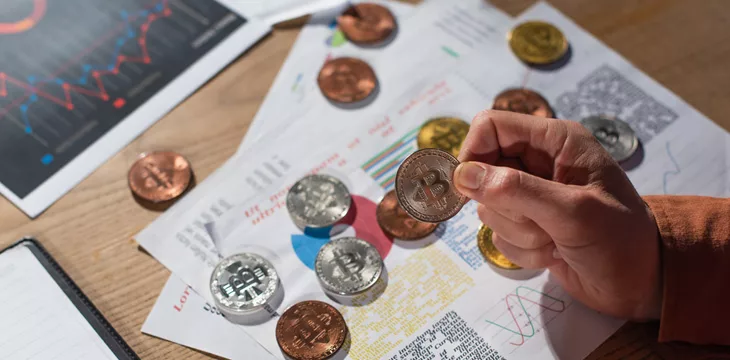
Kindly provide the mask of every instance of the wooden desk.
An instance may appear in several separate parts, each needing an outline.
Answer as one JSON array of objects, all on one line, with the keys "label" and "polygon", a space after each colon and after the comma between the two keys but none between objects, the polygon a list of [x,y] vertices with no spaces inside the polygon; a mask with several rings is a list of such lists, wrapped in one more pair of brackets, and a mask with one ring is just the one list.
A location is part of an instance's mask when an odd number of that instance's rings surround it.
[{"label": "wooden desk", "polygon": [[[298,33],[298,28],[279,29],[214,79],[105,164],[33,222],[6,200],[0,200],[0,246],[4,247],[23,235],[36,235],[136,352],[144,359],[180,358],[205,358],[204,354],[142,334],[140,329],[169,274],[165,268],[139,248],[131,238],[159,214],[139,207],[127,189],[126,174],[138,153],[160,149],[170,149],[180,152],[191,161],[200,182],[234,153]],[[724,127],[730,129],[730,66],[730,16],[725,1],[648,0],[639,2],[630,0],[552,0],[555,6],[658,81]],[[704,352],[706,348],[655,344],[657,324],[629,324],[596,351],[590,358],[654,359],[680,356],[686,352]],[[527,8],[533,0],[494,0],[496,4],[514,16]]]}]

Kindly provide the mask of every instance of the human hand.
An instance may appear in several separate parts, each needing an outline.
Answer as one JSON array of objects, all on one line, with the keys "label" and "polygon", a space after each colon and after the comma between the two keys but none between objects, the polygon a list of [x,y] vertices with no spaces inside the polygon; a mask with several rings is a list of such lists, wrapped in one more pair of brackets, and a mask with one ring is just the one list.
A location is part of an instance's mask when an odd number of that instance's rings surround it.
[{"label": "human hand", "polygon": [[459,191],[479,203],[478,212],[480,219],[493,230],[493,244],[511,261],[525,268],[548,268],[569,294],[591,308],[614,316],[642,320],[659,318],[661,309],[660,243],[655,219],[621,168],[586,129],[577,122],[543,118],[509,112],[486,110],[476,116],[460,151],[460,164],[455,171],[454,180]]}]

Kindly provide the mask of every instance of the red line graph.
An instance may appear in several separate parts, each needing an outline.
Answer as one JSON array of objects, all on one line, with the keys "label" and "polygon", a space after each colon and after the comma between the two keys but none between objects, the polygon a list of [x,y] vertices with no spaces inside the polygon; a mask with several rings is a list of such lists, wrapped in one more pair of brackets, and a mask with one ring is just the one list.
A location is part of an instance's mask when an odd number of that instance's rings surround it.
[{"label": "red line graph", "polygon": [[[140,48],[141,56],[130,56],[119,54],[113,67],[107,70],[96,70],[91,72],[94,88],[89,88],[67,83],[62,84],[63,96],[55,96],[41,89],[41,84],[35,86],[27,82],[12,77],[4,72],[0,72],[0,97],[8,97],[8,85],[16,86],[25,90],[24,96],[19,97],[0,110],[0,118],[27,99],[31,94],[35,94],[72,111],[74,107],[71,95],[72,92],[98,98],[104,101],[109,101],[109,95],[103,85],[102,77],[106,75],[117,75],[123,63],[134,63],[149,64],[151,60],[147,46],[147,34],[152,23],[160,18],[170,16],[172,12],[166,1],[162,1],[164,8],[160,15],[151,12],[141,26],[137,42]],[[97,41],[89,48],[72,60],[76,61],[104,41]],[[124,28],[124,24],[120,24],[116,29],[105,36],[102,40],[106,40]],[[51,77],[56,76],[67,68],[71,62],[69,62],[57,70]]]},{"label": "red line graph", "polygon": [[[524,286],[518,286],[513,293],[508,294],[504,297],[504,301],[511,318],[511,323],[515,325],[517,329],[516,331],[504,325],[489,320],[485,320],[491,324],[520,337],[519,342],[510,342],[511,345],[520,346],[525,343],[525,338],[530,338],[535,335],[536,331],[529,313],[523,302],[523,300],[538,306],[541,309],[558,313],[562,313],[566,308],[565,302],[546,293]],[[533,300],[524,295],[520,295],[520,290],[528,291],[532,293],[536,293],[542,296],[554,301],[553,305],[557,305],[556,307],[552,307]],[[522,310],[527,319],[527,323],[530,329],[522,328],[517,316],[513,310],[515,306]]]}]

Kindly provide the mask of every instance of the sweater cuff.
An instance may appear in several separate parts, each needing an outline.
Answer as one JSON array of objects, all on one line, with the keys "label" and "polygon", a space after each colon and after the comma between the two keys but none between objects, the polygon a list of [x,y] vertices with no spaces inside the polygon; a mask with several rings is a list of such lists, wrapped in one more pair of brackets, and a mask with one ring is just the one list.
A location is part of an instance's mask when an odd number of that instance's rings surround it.
[{"label": "sweater cuff", "polygon": [[684,341],[699,344],[719,344],[730,345],[730,332],[726,329],[730,321],[730,249],[730,199],[723,199],[694,196],[645,196],[644,200],[653,212],[657,223],[662,245],[661,250],[663,285],[663,298],[659,337],[659,341]]}]

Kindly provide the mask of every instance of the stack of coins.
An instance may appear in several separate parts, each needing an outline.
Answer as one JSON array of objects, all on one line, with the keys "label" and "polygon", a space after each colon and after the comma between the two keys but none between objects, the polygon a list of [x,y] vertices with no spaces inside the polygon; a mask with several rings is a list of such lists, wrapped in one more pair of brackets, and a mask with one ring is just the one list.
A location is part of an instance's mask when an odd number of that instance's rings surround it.
[{"label": "stack of coins", "polygon": [[340,104],[347,104],[358,103],[366,99],[372,95],[377,85],[377,79],[371,66],[362,60],[350,57],[342,57],[329,60],[325,62],[318,75],[317,82],[320,89],[324,96],[331,101]]},{"label": "stack of coins", "polygon": [[433,223],[440,223],[456,215],[468,199],[457,191],[453,181],[453,174],[459,162],[451,153],[438,149],[423,149],[415,152],[405,159],[396,173],[395,187],[398,201],[401,207],[412,217],[419,221]]},{"label": "stack of coins", "polygon": [[394,238],[405,240],[415,240],[423,238],[433,233],[438,226],[438,223],[421,222],[411,217],[399,204],[395,190],[391,190],[385,195],[376,208],[376,218],[379,225],[384,232]]},{"label": "stack of coins", "polygon": [[372,288],[380,277],[383,269],[383,260],[375,247],[364,240],[353,237],[343,237],[329,242],[322,247],[318,253],[314,265],[316,274],[325,292],[335,295],[344,296],[352,296],[363,293]]},{"label": "stack of coins", "polygon": [[350,6],[342,15],[337,18],[337,24],[344,34],[351,42],[362,45],[375,45],[383,43],[390,38],[396,28],[396,22],[392,13],[384,6],[372,3],[358,3]]},{"label": "stack of coins", "polygon": [[[402,240],[414,240],[423,238],[435,231],[439,223],[456,214],[464,203],[464,198],[460,198],[451,181],[455,167],[459,163],[456,159],[470,127],[468,123],[460,119],[452,117],[438,117],[427,120],[421,128],[417,136],[417,143],[420,150],[408,157],[401,165],[396,176],[396,190],[387,193],[378,206],[376,212],[378,223],[386,234]],[[435,217],[416,210],[424,207],[437,207],[436,212],[447,210],[440,206],[445,201],[451,201],[445,206],[450,207],[447,213]],[[402,195],[404,191],[413,193],[409,197]]]},{"label": "stack of coins", "polygon": [[566,38],[558,28],[551,24],[539,21],[530,21],[519,24],[508,35],[509,46],[517,57],[526,63],[534,65],[546,65],[554,63],[562,59],[568,51],[569,46]]},{"label": "stack of coins", "polygon": [[342,181],[330,175],[318,174],[304,177],[292,186],[287,195],[286,204],[291,218],[298,227],[306,233],[316,233],[325,232],[327,236],[334,235],[331,231],[337,223],[344,219],[348,213],[352,202],[351,196],[349,191]]},{"label": "stack of coins", "polygon": [[417,138],[417,144],[419,149],[434,148],[443,150],[451,153],[454,157],[458,157],[462,144],[468,132],[470,127],[468,123],[460,119],[451,117],[438,117],[426,121],[419,131]]},{"label": "stack of coins", "polygon": [[492,238],[492,230],[486,225],[482,224],[479,229],[477,235],[477,245],[484,258],[493,265],[503,269],[513,270],[522,268],[513,263],[508,259],[493,245]]},{"label": "stack of coins", "polygon": [[210,287],[216,306],[229,321],[240,324],[244,324],[267,313],[271,313],[277,305],[278,295],[281,295],[279,276],[271,263],[261,256],[251,253],[241,253],[222,259],[211,274]]},{"label": "stack of coins", "polygon": [[277,323],[275,332],[277,342],[281,350],[289,357],[296,360],[316,360],[330,358],[340,350],[345,342],[348,333],[348,329],[344,319],[338,310],[326,303],[319,301],[302,301],[292,306],[282,314]]},{"label": "stack of coins", "polygon": [[192,186],[193,175],[190,164],[182,155],[175,152],[163,151],[143,154],[131,167],[128,173],[128,184],[136,200],[145,207],[162,209],[170,205],[187,191]]},{"label": "stack of coins", "polygon": [[519,89],[509,89],[504,91],[496,96],[493,105],[491,109],[508,111],[543,117],[549,118],[553,118],[554,114],[550,106],[545,98],[535,91],[524,88]]},{"label": "stack of coins", "polygon": [[617,118],[602,116],[593,116],[581,120],[581,124],[590,131],[599,142],[618,163],[627,160],[637,151],[639,144],[639,140],[636,134],[629,124]]}]

